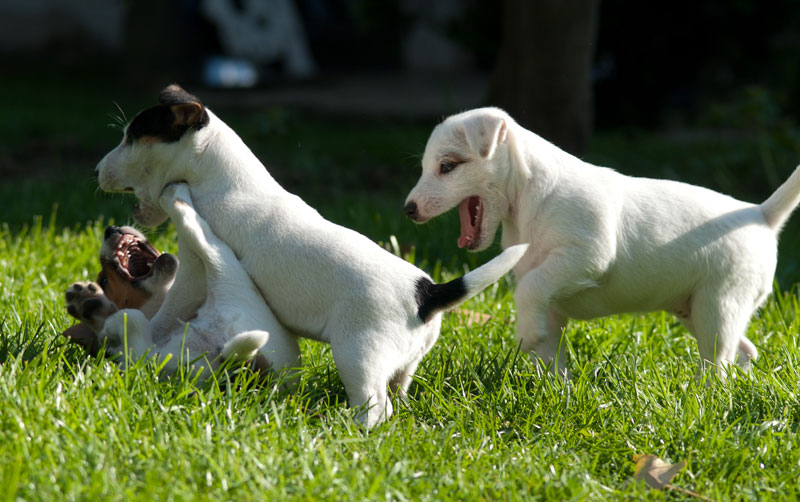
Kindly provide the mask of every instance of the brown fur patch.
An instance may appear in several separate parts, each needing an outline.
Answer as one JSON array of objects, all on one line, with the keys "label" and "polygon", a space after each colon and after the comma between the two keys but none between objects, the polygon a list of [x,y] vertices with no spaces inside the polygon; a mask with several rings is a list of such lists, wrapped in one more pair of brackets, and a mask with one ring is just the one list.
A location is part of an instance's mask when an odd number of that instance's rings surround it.
[{"label": "brown fur patch", "polygon": [[[102,261],[102,268],[97,280],[98,284],[103,284],[103,289],[107,297],[120,309],[125,309],[129,308],[138,309],[146,303],[150,295],[142,289],[137,287],[124,277],[117,272],[116,265],[110,262]],[[103,277],[106,280],[104,284]]]},{"label": "brown fur patch", "polygon": [[199,124],[204,120],[205,114],[203,106],[199,103],[183,103],[185,104],[173,105],[171,108],[175,118],[173,125],[178,126],[188,125],[189,126],[195,126]]},{"label": "brown fur patch", "polygon": [[146,135],[138,138],[136,141],[137,144],[143,146],[151,146],[155,144],[163,142],[159,137]]}]

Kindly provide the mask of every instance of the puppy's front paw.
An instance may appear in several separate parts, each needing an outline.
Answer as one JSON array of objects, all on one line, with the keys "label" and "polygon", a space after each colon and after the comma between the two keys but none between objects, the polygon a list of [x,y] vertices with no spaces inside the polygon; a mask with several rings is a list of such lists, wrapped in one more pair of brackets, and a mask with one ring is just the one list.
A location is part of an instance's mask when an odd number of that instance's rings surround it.
[{"label": "puppy's front paw", "polygon": [[159,201],[163,209],[168,210],[176,205],[180,201],[186,203],[190,203],[190,194],[188,186],[185,182],[171,182],[166,185],[162,191]]},{"label": "puppy's front paw", "polygon": [[72,316],[88,325],[96,332],[100,330],[108,317],[119,309],[107,298],[100,286],[92,282],[81,282],[75,283],[68,288],[65,295],[68,313]]},{"label": "puppy's front paw", "polygon": [[[170,281],[174,279],[179,266],[179,260],[174,255],[167,253],[163,253],[154,261],[152,268],[152,278],[155,280],[150,283],[154,283],[160,287]],[[149,286],[145,285],[146,289]]]}]

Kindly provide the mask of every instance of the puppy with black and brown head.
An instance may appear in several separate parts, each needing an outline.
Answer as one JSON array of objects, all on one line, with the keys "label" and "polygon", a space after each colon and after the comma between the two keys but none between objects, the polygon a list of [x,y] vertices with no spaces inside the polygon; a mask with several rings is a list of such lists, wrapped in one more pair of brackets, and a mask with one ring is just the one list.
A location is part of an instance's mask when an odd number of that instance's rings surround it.
[{"label": "puppy with black and brown head", "polygon": [[[451,282],[436,285],[428,275],[410,263],[390,253],[361,234],[328,221],[299,198],[283,189],[233,130],[194,97],[176,85],[162,90],[158,104],[140,112],[128,125],[121,144],[106,155],[97,166],[99,186],[105,191],[133,191],[145,208],[134,215],[141,224],[157,225],[168,215],[154,210],[164,186],[172,182],[186,182],[198,213],[237,256],[281,324],[291,333],[329,343],[351,405],[360,409],[357,418],[369,428],[393,413],[387,386],[403,396],[418,365],[439,336],[441,312],[462,302],[506,274],[522,255],[528,245],[509,248],[489,263]],[[181,263],[175,282],[152,324],[168,328],[203,297],[194,284],[195,264],[186,263],[178,246]],[[295,335],[278,336],[271,333],[265,349],[280,344],[271,354],[300,354]],[[281,367],[283,361],[267,358],[273,366]]]},{"label": "puppy with black and brown head", "polygon": [[[86,287],[101,288],[109,303],[116,309],[139,309],[146,317],[151,318],[159,308],[174,279],[178,266],[177,258],[169,253],[162,253],[150,243],[142,233],[130,226],[108,226],[105,230],[99,256],[101,268],[94,285],[90,284]],[[96,334],[99,330],[96,325],[80,322],[64,331],[63,335],[87,349],[92,355],[96,355],[100,347]],[[70,304],[68,310],[73,317],[80,319],[93,319],[91,309],[102,306],[102,302],[89,302],[82,305],[83,311],[79,312],[76,304]],[[71,301],[72,294],[66,300]]]},{"label": "puppy with black and brown head", "polygon": [[[164,367],[168,373],[174,372],[181,360],[188,361],[203,359],[194,366],[215,367],[223,360],[248,360],[268,341],[269,333],[282,330],[232,251],[213,234],[206,223],[194,211],[186,185],[169,185],[159,199],[160,209],[170,215],[180,235],[178,245],[187,261],[195,263],[198,274],[194,279],[194,286],[201,290],[202,302],[188,317],[176,319],[171,331],[154,331],[150,320],[160,309],[180,268],[178,259],[167,253],[161,254],[137,231],[129,227],[106,229],[101,254],[102,269],[97,282],[75,283],[66,291],[67,311],[80,320],[83,334],[66,332],[72,339],[82,335],[89,342],[83,344],[95,351],[104,344],[109,355],[127,353],[133,361],[148,353],[166,362]],[[87,327],[93,336],[84,334]]]}]

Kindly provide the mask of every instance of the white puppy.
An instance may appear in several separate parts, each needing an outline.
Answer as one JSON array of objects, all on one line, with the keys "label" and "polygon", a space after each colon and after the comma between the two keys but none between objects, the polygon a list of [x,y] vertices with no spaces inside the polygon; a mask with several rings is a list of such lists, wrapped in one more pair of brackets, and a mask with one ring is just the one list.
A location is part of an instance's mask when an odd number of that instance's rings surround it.
[{"label": "white puppy", "polygon": [[[151,304],[167,296],[178,262],[171,254],[161,254],[152,265],[150,287],[159,291],[140,309],[118,308],[97,283],[75,283],[65,292],[69,312],[96,332],[100,346],[105,343],[108,354],[125,354],[134,361],[147,353],[158,358],[167,373],[174,373],[181,361],[188,363],[197,358],[203,358],[194,367],[216,366],[223,360],[246,360],[254,356],[257,350],[266,343],[270,333],[279,333],[283,330],[231,250],[218,239],[193,209],[188,189],[185,184],[171,184],[165,188],[160,204],[175,224],[179,239],[179,255],[191,258],[201,265],[193,286],[199,288],[203,299],[202,305],[190,316],[174,320],[169,331],[155,331],[149,320]],[[112,241],[121,253],[126,243],[112,239],[104,241],[104,253],[110,254],[105,248]],[[127,361],[123,360],[119,362],[123,368]]]},{"label": "white puppy", "polygon": [[739,355],[744,366],[758,355],[755,346],[744,336],[751,316],[770,293],[777,259],[777,234],[800,199],[800,168],[761,206],[743,202],[704,188],[678,182],[630,177],[583,162],[515,123],[509,115],[496,108],[482,108],[449,117],[433,130],[424,152],[421,177],[407,198],[406,212],[417,222],[424,222],[458,205],[462,223],[458,246],[478,251],[489,246],[501,222],[503,247],[530,242],[530,248],[514,269],[517,278],[518,338],[521,348],[559,372],[564,371],[563,357],[556,360],[560,340],[568,318],[587,319],[618,313],[661,310],[672,311],[697,340],[703,366],[716,362],[719,373]]},{"label": "white puppy", "polygon": [[[156,202],[165,184],[181,180],[188,184],[196,210],[209,224],[215,233],[232,248],[280,322],[295,334],[330,343],[351,406],[363,407],[357,418],[369,427],[387,418],[392,412],[386,384],[403,396],[421,359],[430,349],[439,335],[442,311],[469,298],[508,272],[525,252],[527,246],[513,247],[483,266],[449,283],[437,285],[420,269],[386,251],[362,235],[325,220],[299,198],[283,190],[233,130],[202,105],[198,99],[177,86],[169,86],[159,95],[160,104],[140,112],[128,125],[121,145],[107,154],[97,167],[100,188],[109,191],[134,191],[141,203],[134,215],[141,224],[157,225],[167,218]],[[193,265],[183,261],[173,286],[152,322],[157,325],[168,324],[201,300],[192,286]],[[264,354],[273,367],[280,369],[299,356],[296,337],[271,333]]]}]

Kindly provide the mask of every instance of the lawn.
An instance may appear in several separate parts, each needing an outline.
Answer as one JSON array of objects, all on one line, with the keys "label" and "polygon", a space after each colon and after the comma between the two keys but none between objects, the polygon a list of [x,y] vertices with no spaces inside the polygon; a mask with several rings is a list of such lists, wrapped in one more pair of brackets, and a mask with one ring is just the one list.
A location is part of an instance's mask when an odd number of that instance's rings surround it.
[{"label": "lawn", "polygon": [[[783,233],[775,293],[752,323],[748,335],[761,352],[753,373],[722,381],[694,377],[699,358],[695,342],[670,314],[617,316],[569,325],[567,334],[571,382],[539,377],[527,356],[514,350],[513,280],[506,278],[446,317],[439,342],[421,364],[407,402],[395,402],[396,416],[367,433],[354,424],[328,346],[306,342],[299,387],[291,393],[253,384],[253,374],[239,368],[202,383],[186,375],[160,379],[153,364],[143,361],[123,374],[110,361],[88,357],[58,334],[71,324],[63,304],[63,291],[73,281],[94,278],[101,234],[105,224],[130,222],[131,199],[100,193],[91,172],[98,159],[119,141],[119,130],[107,127],[116,100],[128,116],[150,101],[74,85],[4,81],[0,89],[0,288],[5,298],[0,307],[0,481],[6,500],[124,499],[189,500],[556,500],[665,498],[632,481],[634,454],[654,454],[670,462],[689,462],[672,484],[716,500],[779,500],[800,498],[796,472],[800,463],[800,349],[800,304],[793,285],[800,280],[800,216],[791,221]],[[458,222],[453,213],[423,226],[412,225],[399,211],[418,174],[419,157],[433,122],[351,119],[312,115],[278,108],[260,111],[216,110],[241,133],[282,184],[304,197],[328,217],[388,246],[393,235],[405,256],[440,280],[451,278],[489,258],[497,249],[475,256],[456,249]],[[677,178],[715,188],[748,200],[761,201],[800,159],[797,133],[782,130],[674,136],[622,132],[597,134],[587,157],[630,174]],[[173,230],[168,224],[150,234],[160,249],[175,251]],[[469,311],[489,315],[487,322],[470,322]],[[694,496],[671,491],[667,498],[692,500]]]}]

